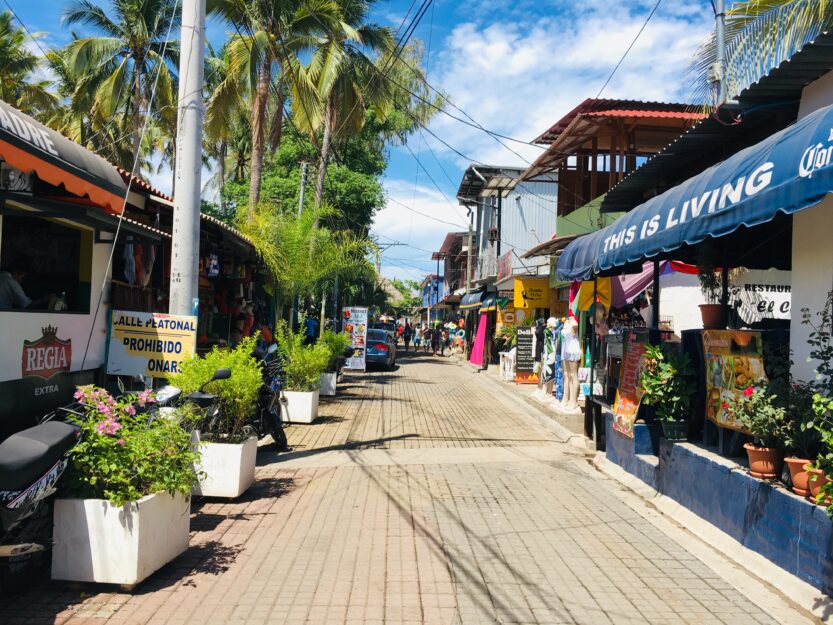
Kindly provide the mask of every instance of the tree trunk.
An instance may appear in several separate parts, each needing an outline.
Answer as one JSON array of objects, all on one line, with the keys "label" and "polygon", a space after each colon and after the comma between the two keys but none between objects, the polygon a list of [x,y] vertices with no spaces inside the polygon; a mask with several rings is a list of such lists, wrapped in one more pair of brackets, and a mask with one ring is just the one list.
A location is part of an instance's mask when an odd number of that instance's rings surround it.
[{"label": "tree trunk", "polygon": [[270,148],[272,152],[276,152],[280,146],[282,135],[282,129],[284,117],[284,95],[283,91],[284,87],[283,78],[281,78],[277,87],[278,92],[277,107],[273,118],[270,141]]},{"label": "tree trunk", "polygon": [[326,103],[323,138],[319,162],[316,192],[316,205],[320,207],[323,197],[327,163],[331,145],[332,125],[332,96],[329,96]]},{"label": "tree trunk", "polygon": [[249,218],[253,217],[255,206],[260,198],[263,159],[264,153],[265,117],[270,77],[271,59],[267,51],[265,57],[258,73],[258,79],[253,106],[251,123],[252,129],[252,151],[250,165],[250,182],[248,212]]},{"label": "tree trunk", "polygon": [[141,75],[141,70],[143,63],[141,56],[137,55],[134,71],[134,101],[132,125],[133,125],[133,142],[131,170],[131,174],[138,176],[141,169],[139,154],[141,149],[143,106]]},{"label": "tree trunk", "polygon": [[226,176],[226,171],[225,162],[227,154],[227,140],[222,140],[219,147],[218,170],[218,174],[219,178],[218,183],[219,206],[222,214],[225,215],[225,208],[222,193]]}]

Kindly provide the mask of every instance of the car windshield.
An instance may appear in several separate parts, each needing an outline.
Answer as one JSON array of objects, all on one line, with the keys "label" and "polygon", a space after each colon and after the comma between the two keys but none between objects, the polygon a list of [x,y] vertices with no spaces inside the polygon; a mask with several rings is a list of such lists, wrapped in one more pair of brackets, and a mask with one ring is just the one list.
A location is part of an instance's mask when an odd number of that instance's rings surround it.
[{"label": "car windshield", "polygon": [[367,340],[370,341],[387,342],[387,336],[383,330],[368,330],[367,335]]}]

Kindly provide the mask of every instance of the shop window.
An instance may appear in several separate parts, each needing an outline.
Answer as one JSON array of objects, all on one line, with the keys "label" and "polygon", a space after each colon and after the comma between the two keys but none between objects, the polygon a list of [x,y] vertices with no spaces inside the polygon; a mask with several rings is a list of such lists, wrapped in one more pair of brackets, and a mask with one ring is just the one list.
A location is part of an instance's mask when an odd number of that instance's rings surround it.
[{"label": "shop window", "polygon": [[74,227],[52,220],[34,217],[5,214],[1,217],[2,236],[0,240],[0,268],[20,267],[26,272],[20,283],[27,297],[32,301],[27,310],[82,313],[89,313],[92,276],[93,231]]}]

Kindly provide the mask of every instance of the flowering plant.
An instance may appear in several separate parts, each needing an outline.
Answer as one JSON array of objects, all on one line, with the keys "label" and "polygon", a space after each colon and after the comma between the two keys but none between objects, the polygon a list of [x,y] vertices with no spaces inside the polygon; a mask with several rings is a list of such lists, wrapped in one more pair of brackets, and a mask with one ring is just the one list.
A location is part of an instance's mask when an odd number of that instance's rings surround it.
[{"label": "flowering plant", "polygon": [[791,421],[788,416],[786,407],[777,401],[777,396],[762,387],[747,386],[739,396],[723,402],[722,408],[746,429],[752,433],[763,447],[772,447],[783,448],[791,436],[792,430]]},{"label": "flowering plant", "polygon": [[81,438],[78,444],[70,450],[70,462],[63,485],[68,495],[81,498],[106,499],[118,507],[159,491],[178,492],[187,495],[198,479],[193,466],[199,461],[199,453],[192,448],[190,434],[181,427],[178,419],[151,417],[144,410],[156,402],[153,391],[147,390],[134,394],[124,394],[116,398],[104,389],[89,385],[77,388],[74,397],[83,407],[81,413],[69,418],[81,428]]},{"label": "flowering plant", "polygon": [[690,405],[690,401],[696,389],[694,372],[689,355],[669,346],[658,346],[648,345],[646,348],[639,380],[639,386],[642,392],[642,401],[647,405],[655,405],[658,420],[668,422],[685,421]]}]

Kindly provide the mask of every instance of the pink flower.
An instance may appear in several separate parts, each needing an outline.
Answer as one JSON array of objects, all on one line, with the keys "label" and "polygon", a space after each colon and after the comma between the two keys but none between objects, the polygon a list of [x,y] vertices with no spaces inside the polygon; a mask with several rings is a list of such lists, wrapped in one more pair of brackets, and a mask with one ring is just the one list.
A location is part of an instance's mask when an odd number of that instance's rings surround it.
[{"label": "pink flower", "polygon": [[722,406],[722,409],[726,410],[730,407],[729,406],[728,402],[723,402],[721,408]]},{"label": "pink flower", "polygon": [[109,415],[106,419],[101,421],[96,424],[96,430],[101,434],[109,435],[111,436],[116,434],[123,426],[116,421]]},{"label": "pink flower", "polygon": [[146,389],[138,393],[138,403],[140,407],[144,407],[148,403],[152,403],[156,401],[153,393],[152,389]]},{"label": "pink flower", "polygon": [[128,405],[125,410],[125,411],[128,415],[133,416],[136,414],[136,410],[133,405]]},{"label": "pink flower", "polygon": [[74,399],[78,401],[83,400],[86,394],[85,392],[82,388],[78,388],[74,394],[73,395]]},{"label": "pink flower", "polygon": [[749,397],[753,395],[754,391],[754,387],[752,386],[748,386],[743,392],[744,397]]},{"label": "pink flower", "polygon": [[122,438],[121,438],[116,441],[118,445],[123,446],[125,445],[125,440]]}]

